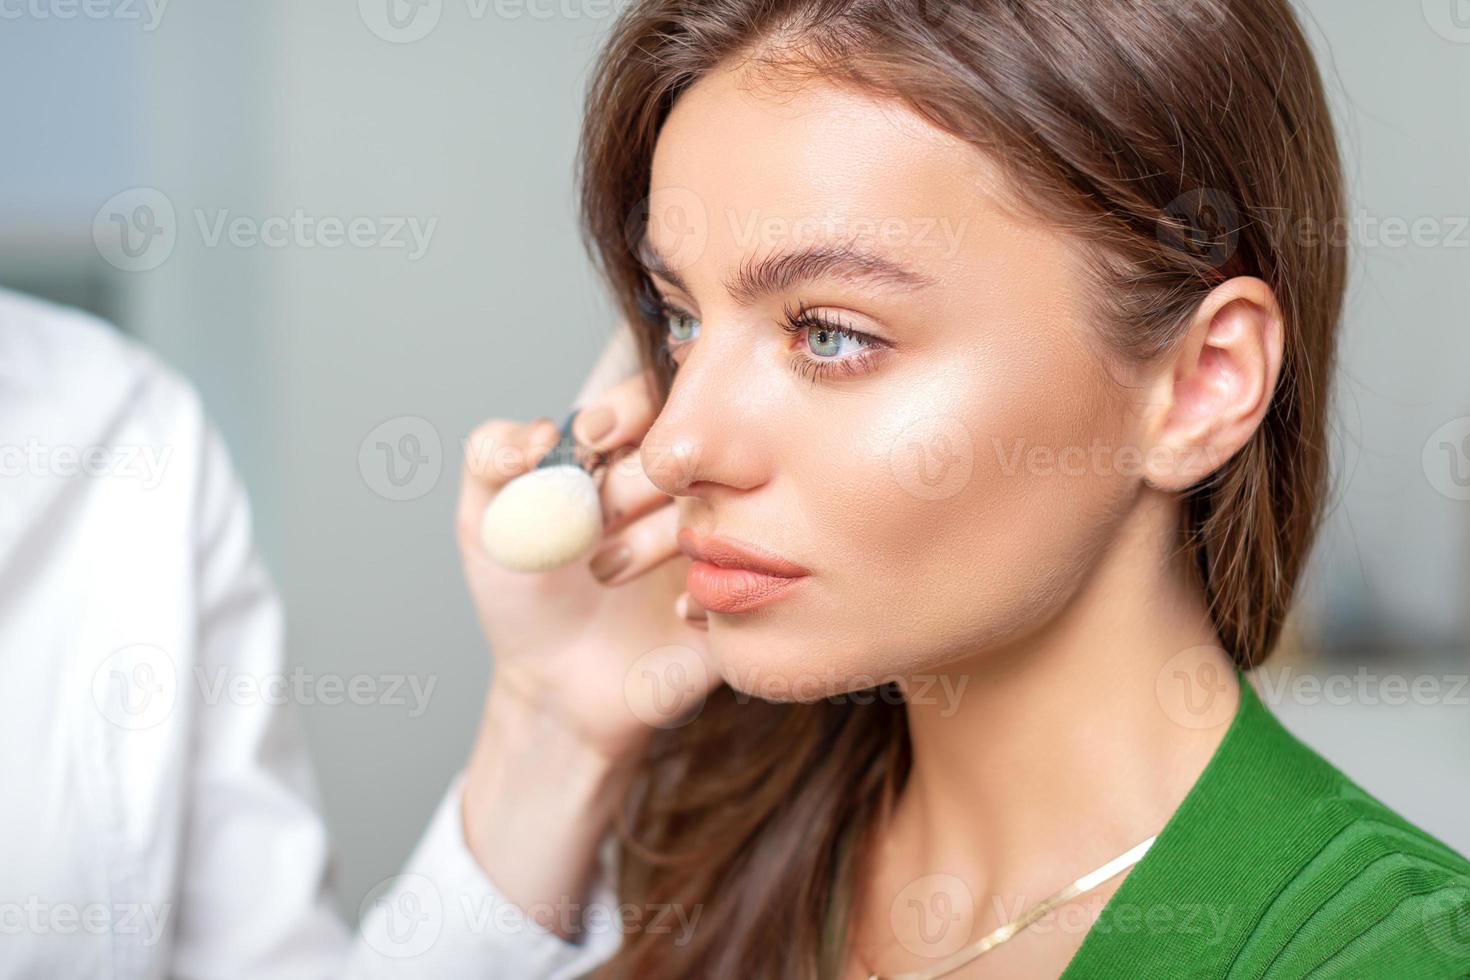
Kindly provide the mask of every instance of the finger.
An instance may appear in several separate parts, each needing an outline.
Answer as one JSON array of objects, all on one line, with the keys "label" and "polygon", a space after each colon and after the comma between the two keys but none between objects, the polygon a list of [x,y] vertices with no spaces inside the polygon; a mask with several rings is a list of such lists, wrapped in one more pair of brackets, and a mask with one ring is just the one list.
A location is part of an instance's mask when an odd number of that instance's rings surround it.
[{"label": "finger", "polygon": [[682,555],[677,542],[678,510],[673,507],[663,507],[633,522],[602,543],[589,561],[589,568],[597,579],[606,585],[613,586],[622,584],[676,556]]},{"label": "finger", "polygon": [[579,406],[641,370],[643,366],[638,335],[627,320],[621,319],[606,342],[598,360],[585,379],[581,388],[570,404],[574,407]]},{"label": "finger", "polygon": [[547,416],[528,423],[504,419],[493,419],[481,424],[465,440],[461,485],[456,514],[457,529],[463,540],[476,540],[485,508],[498,490],[512,479],[532,469],[560,439],[556,423]]},{"label": "finger", "polygon": [[482,483],[492,492],[510,480],[533,468],[558,439],[556,423],[549,417],[543,416],[531,422],[522,422],[506,419],[493,419],[481,424],[464,440],[464,470]]},{"label": "finger", "polygon": [[642,466],[641,453],[633,447],[625,447],[615,451],[599,487],[604,522],[604,534],[611,535],[638,518],[660,507],[672,503],[674,498],[663,492],[650,480]]},{"label": "finger", "polygon": [[627,445],[637,446],[651,427],[660,409],[654,373],[651,368],[642,370],[584,403],[579,409],[573,424],[573,433],[581,445],[597,451],[606,451]]},{"label": "finger", "polygon": [[703,629],[708,629],[708,618],[707,611],[686,591],[679,595],[675,602],[675,614],[691,625]]}]

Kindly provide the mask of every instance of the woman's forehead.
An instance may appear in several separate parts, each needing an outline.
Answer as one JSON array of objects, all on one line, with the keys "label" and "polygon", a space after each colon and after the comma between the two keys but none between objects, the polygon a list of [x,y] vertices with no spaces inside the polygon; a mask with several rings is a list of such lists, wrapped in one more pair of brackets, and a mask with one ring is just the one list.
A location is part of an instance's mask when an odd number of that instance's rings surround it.
[{"label": "woman's forehead", "polygon": [[703,76],[678,98],[660,132],[652,163],[655,184],[678,185],[745,200],[757,197],[771,204],[811,202],[813,211],[841,202],[866,203],[875,211],[897,211],[902,203],[914,208],[928,202],[954,210],[956,193],[983,193],[999,175],[984,155],[968,143],[930,124],[907,106],[818,78],[805,79],[798,85],[778,85],[751,76],[749,69],[722,69]]},{"label": "woman's forehead", "polygon": [[653,213],[648,236],[665,255],[676,255],[684,231],[701,224],[707,237],[701,246],[740,255],[802,245],[856,242],[871,250],[907,254],[912,263],[925,263],[922,250],[941,244],[952,248],[959,235],[984,234],[998,222],[1013,224],[1017,217],[1000,170],[979,148],[933,126],[908,107],[817,78],[774,86],[739,69],[724,69],[705,75],[678,98],[659,136],[652,163],[650,205],[665,201],[663,219]]}]

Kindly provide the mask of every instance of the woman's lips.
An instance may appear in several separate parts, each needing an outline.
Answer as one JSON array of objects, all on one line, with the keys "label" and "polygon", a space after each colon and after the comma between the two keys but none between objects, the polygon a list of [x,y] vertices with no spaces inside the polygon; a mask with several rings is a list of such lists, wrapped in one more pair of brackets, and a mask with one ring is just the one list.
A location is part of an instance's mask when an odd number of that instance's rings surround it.
[{"label": "woman's lips", "polygon": [[810,574],[807,568],[761,547],[718,535],[703,535],[688,527],[679,529],[676,536],[680,548],[692,561],[687,577],[687,587],[691,596],[707,610],[723,613],[743,612],[762,606],[789,592],[797,583]]},{"label": "woman's lips", "polygon": [[773,601],[786,594],[806,577],[783,577],[741,568],[725,567],[697,558],[692,562],[687,574],[687,587],[690,594],[700,605],[713,612],[730,613],[749,611]]}]

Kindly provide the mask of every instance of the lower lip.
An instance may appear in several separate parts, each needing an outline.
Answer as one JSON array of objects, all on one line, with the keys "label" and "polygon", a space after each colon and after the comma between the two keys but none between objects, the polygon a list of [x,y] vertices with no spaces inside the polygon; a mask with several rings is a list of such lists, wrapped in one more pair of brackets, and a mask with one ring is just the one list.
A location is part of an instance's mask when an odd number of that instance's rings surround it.
[{"label": "lower lip", "polygon": [[687,587],[691,597],[707,610],[720,613],[745,612],[765,605],[787,594],[805,576],[795,578],[781,577],[748,570],[723,567],[701,560],[694,560],[690,566],[687,575]]}]

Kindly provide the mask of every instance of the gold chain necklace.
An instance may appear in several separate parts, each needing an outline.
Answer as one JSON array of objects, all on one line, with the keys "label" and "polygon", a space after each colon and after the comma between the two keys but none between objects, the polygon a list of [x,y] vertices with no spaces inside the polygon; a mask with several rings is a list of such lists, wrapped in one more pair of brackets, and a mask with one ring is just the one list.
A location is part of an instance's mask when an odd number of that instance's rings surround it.
[{"label": "gold chain necklace", "polygon": [[868,980],[930,980],[947,975],[991,949],[1008,940],[1056,907],[1120,874],[1138,862],[1157,838],[1157,833],[1053,894],[1018,917],[993,931],[973,944],[954,953],[933,967],[923,970],[896,974],[887,977],[881,976],[864,961],[863,966],[869,973]]}]

